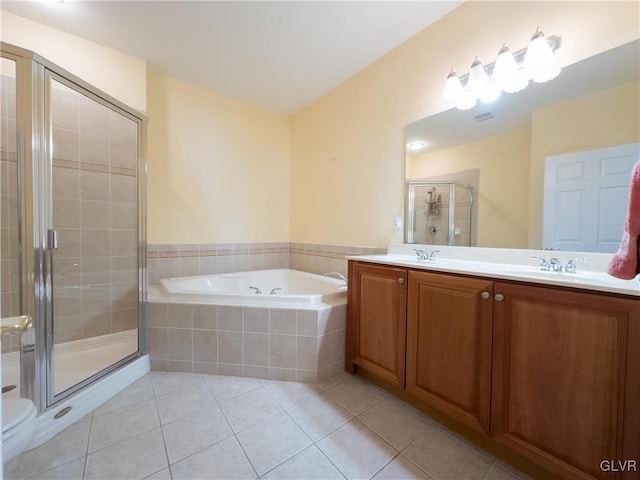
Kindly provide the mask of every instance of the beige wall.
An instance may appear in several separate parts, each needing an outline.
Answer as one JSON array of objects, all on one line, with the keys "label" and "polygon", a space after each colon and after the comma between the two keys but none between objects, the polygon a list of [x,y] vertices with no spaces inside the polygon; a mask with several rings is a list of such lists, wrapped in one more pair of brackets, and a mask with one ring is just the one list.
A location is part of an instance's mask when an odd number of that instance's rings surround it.
[{"label": "beige wall", "polygon": [[186,243],[190,244],[289,241],[289,118],[233,100],[149,70],[148,79],[148,243]]},{"label": "beige wall", "polygon": [[557,52],[560,65],[572,63],[638,38],[639,24],[639,6],[637,2],[488,2],[472,1],[466,3],[292,117],[290,241],[381,246],[403,238],[394,234],[393,217],[403,212],[403,194],[405,175],[404,125],[448,108],[441,96],[445,76],[453,64],[464,72],[475,55],[492,60],[503,42],[507,41],[515,48],[524,47],[537,25],[547,33],[563,36],[563,47]]},{"label": "beige wall", "polygon": [[131,107],[142,111],[146,111],[146,61],[114,50],[4,11],[0,11],[1,19],[0,37],[2,41],[33,51],[84,80]]},{"label": "beige wall", "polygon": [[530,248],[540,248],[542,239],[542,216],[544,165],[547,156],[594,149],[640,141],[640,82],[632,82],[618,87],[536,111],[532,117],[530,181],[530,213],[529,244]]},{"label": "beige wall", "polygon": [[423,155],[410,158],[407,163],[407,173],[409,178],[416,179],[453,173],[476,168],[480,168],[480,180],[475,199],[478,203],[478,247],[527,248],[528,230],[529,198],[528,193],[529,183],[526,173],[529,169],[530,147],[530,130],[526,128],[509,132],[489,138]]}]

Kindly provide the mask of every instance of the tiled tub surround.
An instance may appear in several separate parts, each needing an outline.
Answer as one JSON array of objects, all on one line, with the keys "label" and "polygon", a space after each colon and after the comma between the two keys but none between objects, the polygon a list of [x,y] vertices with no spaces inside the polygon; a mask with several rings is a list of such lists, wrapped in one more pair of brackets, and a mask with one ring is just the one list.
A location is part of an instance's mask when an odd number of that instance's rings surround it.
[{"label": "tiled tub surround", "polygon": [[163,278],[235,272],[266,269],[287,268],[319,274],[332,271],[337,271],[347,276],[347,255],[369,255],[386,253],[386,248],[359,247],[282,242],[276,243],[200,244],[148,244],[148,257],[147,261],[149,285],[157,284]]},{"label": "tiled tub surround", "polygon": [[319,381],[343,370],[345,353],[346,303],[342,302],[333,305],[323,304],[315,308],[287,307],[253,307],[180,303],[161,303],[150,298],[147,314],[148,320],[148,347],[152,370],[173,371],[242,376],[279,380],[293,380],[307,382]]}]

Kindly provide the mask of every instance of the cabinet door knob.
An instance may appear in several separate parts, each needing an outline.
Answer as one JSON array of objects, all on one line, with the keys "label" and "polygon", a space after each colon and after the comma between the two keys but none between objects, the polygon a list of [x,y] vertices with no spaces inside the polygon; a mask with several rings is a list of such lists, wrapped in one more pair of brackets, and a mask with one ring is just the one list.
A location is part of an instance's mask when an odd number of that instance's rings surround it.
[{"label": "cabinet door knob", "polygon": [[484,299],[489,299],[490,297],[490,293],[486,291],[485,291],[481,293],[481,297]]},{"label": "cabinet door knob", "polygon": [[403,279],[405,278],[398,278],[398,282],[399,284],[403,284],[405,280]]},{"label": "cabinet door knob", "polygon": [[497,295],[496,293],[494,297],[496,301],[503,301],[504,299],[504,295],[499,293]]}]

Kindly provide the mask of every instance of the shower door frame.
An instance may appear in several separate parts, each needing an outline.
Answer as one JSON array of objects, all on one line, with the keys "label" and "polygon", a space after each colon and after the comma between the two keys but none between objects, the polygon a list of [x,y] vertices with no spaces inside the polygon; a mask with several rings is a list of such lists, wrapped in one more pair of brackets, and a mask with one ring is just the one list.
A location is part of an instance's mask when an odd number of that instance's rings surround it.
[{"label": "shower door frame", "polygon": [[[55,64],[29,50],[0,42],[0,55],[16,62],[16,93],[18,160],[18,180],[19,196],[18,200],[20,240],[21,305],[23,314],[30,315],[34,320],[34,328],[22,335],[21,358],[21,382],[22,396],[33,400],[39,412],[45,411],[109,374],[147,353],[145,330],[146,322],[146,288],[147,282],[146,249],[146,129],[147,117]],[[50,79],[55,80],[137,123],[137,144],[138,316],[138,350],[59,394],[54,393],[53,363],[52,258],[48,232],[53,229],[52,186],[52,138],[50,102]]]}]

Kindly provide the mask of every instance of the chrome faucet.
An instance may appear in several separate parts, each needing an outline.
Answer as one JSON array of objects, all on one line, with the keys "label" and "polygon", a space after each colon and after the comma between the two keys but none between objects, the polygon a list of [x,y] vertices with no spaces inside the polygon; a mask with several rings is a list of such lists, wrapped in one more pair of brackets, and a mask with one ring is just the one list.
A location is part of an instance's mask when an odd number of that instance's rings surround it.
[{"label": "chrome faucet", "polygon": [[347,286],[348,282],[347,278],[342,274],[340,272],[335,271],[331,272],[326,272],[322,275],[326,276],[339,279],[344,281],[344,286]]},{"label": "chrome faucet", "polygon": [[537,259],[541,260],[540,269],[542,271],[549,271],[550,269],[550,265],[548,261],[543,257],[537,256],[532,255],[531,258]]},{"label": "chrome faucet", "polygon": [[436,254],[440,253],[439,249],[428,253],[421,249],[414,249],[417,255],[417,259],[420,261],[435,261],[437,257],[436,258]]},{"label": "chrome faucet", "polygon": [[545,258],[537,256],[531,256],[531,258],[535,258],[541,260],[540,269],[542,271],[551,271],[561,273],[576,273],[576,261],[585,262],[589,260],[586,258],[578,258],[570,259],[564,267],[563,267],[561,262],[558,258],[554,257],[547,261]]},{"label": "chrome faucet", "polygon": [[255,294],[262,294],[262,293],[259,287],[251,286],[248,288],[256,290],[255,291]]},{"label": "chrome faucet", "polygon": [[270,292],[271,295],[275,295],[277,291],[282,290],[282,288],[280,287],[274,287],[276,288],[272,288]]},{"label": "chrome faucet", "polygon": [[580,261],[581,262],[587,262],[588,260],[589,259],[583,257],[581,258],[575,258],[568,261],[563,270],[567,273],[576,273],[576,262]]},{"label": "chrome faucet", "polygon": [[549,264],[552,271],[557,272],[563,272],[563,268],[562,264],[558,259],[554,257],[549,260]]}]

